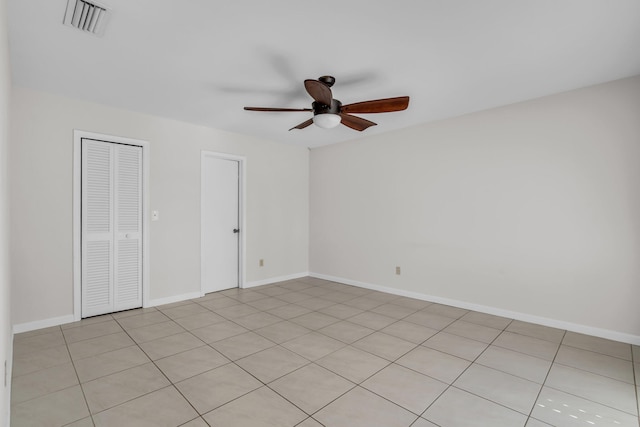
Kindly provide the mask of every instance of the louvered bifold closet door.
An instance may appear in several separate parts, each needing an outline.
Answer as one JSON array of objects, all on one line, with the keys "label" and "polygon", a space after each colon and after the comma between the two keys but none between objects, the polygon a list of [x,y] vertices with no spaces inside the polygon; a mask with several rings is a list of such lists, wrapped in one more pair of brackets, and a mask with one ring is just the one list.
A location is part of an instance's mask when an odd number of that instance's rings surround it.
[{"label": "louvered bifold closet door", "polygon": [[142,180],[142,151],[140,147],[83,139],[82,144],[82,318],[141,306],[142,298],[142,211],[141,206]]},{"label": "louvered bifold closet door", "polygon": [[113,311],[113,237],[114,233],[113,214],[113,156],[111,144],[102,142],[83,140],[82,147],[82,316],[86,317]]},{"label": "louvered bifold closet door", "polygon": [[115,266],[114,300],[115,310],[123,310],[141,306],[142,300],[141,288],[142,278],[142,217],[141,213],[142,167],[142,148],[137,146],[117,145],[115,149],[116,153],[115,174],[115,209],[116,227]]}]

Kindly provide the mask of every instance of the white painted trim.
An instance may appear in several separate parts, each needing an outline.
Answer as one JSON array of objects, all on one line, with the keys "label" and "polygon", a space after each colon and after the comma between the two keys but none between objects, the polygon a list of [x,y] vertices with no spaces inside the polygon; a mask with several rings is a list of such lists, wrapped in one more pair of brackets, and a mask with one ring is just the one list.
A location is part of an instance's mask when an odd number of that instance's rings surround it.
[{"label": "white painted trim", "polygon": [[81,171],[81,138],[78,131],[74,129],[73,172],[73,227],[72,231],[73,239],[73,310],[74,321],[81,320],[81,224],[81,184],[82,180]]},{"label": "white painted trim", "polygon": [[143,205],[142,210],[143,242],[142,307],[149,307],[150,283],[150,193],[149,187],[150,183],[150,145],[148,141],[78,130],[74,130],[73,136],[74,146],[73,195],[73,278],[73,321],[81,320],[81,194],[81,139],[85,138],[123,144],[134,145],[142,147],[142,168]]},{"label": "white painted trim", "polygon": [[199,292],[192,292],[190,293],[182,294],[163,298],[155,299],[149,301],[149,305],[145,307],[153,307],[183,301],[191,299],[199,298],[204,295]]},{"label": "white painted trim", "polygon": [[[12,333],[16,334],[30,331],[40,329],[71,323],[80,319],[75,320],[75,314],[68,315],[25,323],[13,325]],[[151,300],[150,298],[144,307],[153,307],[193,299],[201,297],[205,295],[198,291]],[[309,272],[304,272],[290,275],[283,276],[257,281],[247,283],[245,287],[252,287],[264,285],[309,276]]]},{"label": "white painted trim", "polygon": [[[81,319],[76,319],[74,314],[68,315],[25,323],[13,325],[12,332],[15,334],[61,325],[74,322]],[[199,292],[193,292],[189,293],[151,300],[148,300],[144,307],[152,307],[197,298],[204,296]]]},{"label": "white painted trim", "polygon": [[74,322],[76,320],[74,314],[67,315],[53,318],[44,319],[36,321],[18,324],[13,325],[13,334],[16,334],[51,327]]},{"label": "white painted trim", "polygon": [[[11,336],[8,345],[5,363],[6,363],[6,385],[4,385],[7,390],[5,394],[6,421],[5,425],[10,427],[11,411],[11,396],[13,380],[13,365],[14,341],[15,333],[12,328],[10,334]],[[2,403],[0,401],[0,406]]]},{"label": "white painted trim", "polygon": [[300,272],[302,273],[297,273],[289,275],[276,277],[255,281],[245,283],[244,288],[250,288],[279,282],[296,279],[309,276],[309,272]]},{"label": "white painted trim", "polygon": [[[202,166],[206,157],[212,157],[220,159],[238,161],[239,167],[239,206],[240,223],[239,258],[239,267],[238,288],[245,288],[244,282],[246,275],[246,266],[245,262],[246,256],[246,195],[246,179],[247,161],[246,157],[225,153],[201,150],[200,175],[200,200],[202,201],[203,197],[202,174]],[[200,250],[201,248],[200,260],[201,266],[200,270],[201,284],[200,282],[201,295],[204,295],[204,285],[202,282],[202,267],[203,263],[204,243],[201,235]],[[200,228],[202,231],[202,206],[200,214],[201,218]]]},{"label": "white painted trim", "polygon": [[523,313],[451,299],[414,292],[405,290],[376,285],[344,278],[315,273],[312,272],[308,274],[313,277],[363,288],[421,300],[448,305],[489,314],[537,324],[607,339],[636,345],[640,345],[640,336],[599,328]]}]

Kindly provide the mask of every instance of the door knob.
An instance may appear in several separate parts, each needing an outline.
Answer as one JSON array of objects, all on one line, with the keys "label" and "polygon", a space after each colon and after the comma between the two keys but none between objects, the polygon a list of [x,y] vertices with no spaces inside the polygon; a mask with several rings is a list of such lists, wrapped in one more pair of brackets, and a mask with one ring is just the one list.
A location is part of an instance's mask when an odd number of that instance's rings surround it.
[{"label": "door knob", "polygon": [[233,233],[239,233],[240,230],[238,229],[233,229]]}]

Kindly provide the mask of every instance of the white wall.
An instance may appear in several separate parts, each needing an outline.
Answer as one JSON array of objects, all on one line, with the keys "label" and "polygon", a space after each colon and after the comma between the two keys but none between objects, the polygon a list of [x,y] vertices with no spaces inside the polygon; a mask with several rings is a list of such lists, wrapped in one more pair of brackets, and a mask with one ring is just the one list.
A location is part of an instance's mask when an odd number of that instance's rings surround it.
[{"label": "white wall", "polygon": [[0,0],[0,425],[8,424],[9,417],[11,376],[7,371],[7,385],[4,384],[4,363],[10,370],[12,357],[12,347],[10,289],[9,258],[9,207],[8,164],[10,94],[11,90],[8,41],[7,36],[6,0]]},{"label": "white wall", "polygon": [[[11,190],[12,268],[14,325],[71,315],[73,307],[72,210],[73,130],[77,129],[150,141],[151,156],[150,198],[151,209],[160,211],[160,220],[151,223],[150,236],[150,299],[161,300],[200,291],[200,150],[229,153],[246,157],[246,283],[308,272],[308,150],[215,130],[166,119],[111,108],[26,89],[14,88],[12,101]],[[265,259],[265,267],[258,267],[259,258]]]},{"label": "white wall", "polygon": [[[512,312],[556,324],[584,326],[585,331],[640,343],[640,92],[640,76],[350,142],[312,150],[310,161],[310,270],[314,273],[397,290],[448,299],[463,305],[479,305],[497,312]],[[402,268],[400,277],[395,275],[395,265]]]}]

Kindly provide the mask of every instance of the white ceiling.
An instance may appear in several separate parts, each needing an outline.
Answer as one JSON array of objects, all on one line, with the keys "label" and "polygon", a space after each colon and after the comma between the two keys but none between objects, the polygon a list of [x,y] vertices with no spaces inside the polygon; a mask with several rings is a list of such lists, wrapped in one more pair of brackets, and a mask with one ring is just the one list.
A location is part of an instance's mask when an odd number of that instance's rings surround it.
[{"label": "white ceiling", "polygon": [[[87,34],[61,24],[68,0],[9,0],[9,30],[13,84],[113,106],[278,141],[311,147],[329,144],[640,74],[640,0],[325,0],[316,2],[293,0],[98,0],[113,10],[103,38]],[[303,130],[287,130],[312,116],[308,112],[271,113],[243,111],[243,106],[310,108],[311,100],[304,89],[302,80],[328,74],[335,76],[334,97],[345,103],[405,95],[412,97],[408,111],[363,116],[379,124],[361,133],[342,126],[330,131],[311,126]]]}]

